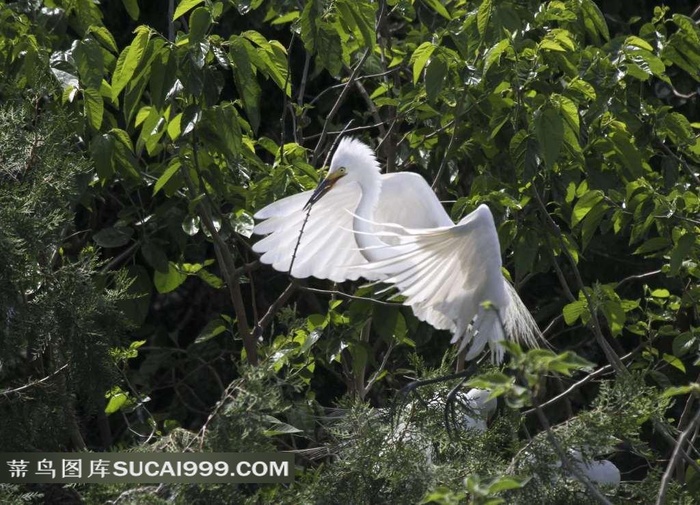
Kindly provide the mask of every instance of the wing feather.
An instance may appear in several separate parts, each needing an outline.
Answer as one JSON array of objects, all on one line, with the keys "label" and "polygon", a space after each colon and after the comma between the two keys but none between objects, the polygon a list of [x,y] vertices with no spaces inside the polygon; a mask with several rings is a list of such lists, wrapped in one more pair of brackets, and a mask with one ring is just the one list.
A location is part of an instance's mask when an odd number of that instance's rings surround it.
[{"label": "wing feather", "polygon": [[502,275],[500,248],[493,218],[488,208],[482,205],[455,225],[429,229],[404,229],[399,245],[395,247],[396,254],[386,259],[368,264],[364,268],[371,269],[385,276],[382,281],[394,285],[406,299],[404,303],[411,306],[417,317],[440,329],[450,329],[454,334],[453,342],[460,340],[460,349],[472,343],[467,357],[474,357],[488,344],[498,360],[502,357],[503,349],[496,344],[507,334],[530,345],[536,345],[539,333],[536,324],[515,291]]},{"label": "wing feather", "polygon": [[309,191],[287,197],[273,203],[256,213],[254,218],[264,220],[255,226],[254,234],[267,235],[253,245],[253,250],[261,255],[260,259],[263,263],[272,265],[278,271],[289,272],[295,247],[299,243],[294,261],[292,276],[299,278],[314,277],[340,282],[347,280],[356,280],[362,275],[370,279],[376,279],[376,274],[362,271],[358,267],[367,263],[357,247],[352,230],[352,217],[361,196],[360,188],[355,184],[336,187],[317,202],[312,208],[300,241],[299,235],[306,216],[304,208],[313,192]]}]

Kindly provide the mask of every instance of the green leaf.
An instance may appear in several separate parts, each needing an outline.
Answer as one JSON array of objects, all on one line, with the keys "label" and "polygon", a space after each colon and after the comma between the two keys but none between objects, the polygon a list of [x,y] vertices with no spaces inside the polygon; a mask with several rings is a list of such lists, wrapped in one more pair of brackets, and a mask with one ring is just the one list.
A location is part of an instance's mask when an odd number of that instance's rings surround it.
[{"label": "green leaf", "polygon": [[103,26],[94,25],[89,27],[87,33],[92,35],[107,49],[114,54],[118,54],[118,48],[115,40],[113,36],[109,30]]},{"label": "green leaf", "polygon": [[337,30],[327,23],[320,25],[317,33],[319,50],[316,52],[317,59],[329,72],[332,76],[338,76],[342,70],[343,64],[343,57],[342,40]]},{"label": "green leaf", "polygon": [[591,190],[586,193],[579,199],[575,205],[572,213],[571,224],[572,228],[576,226],[588,213],[604,199],[604,195],[602,191],[598,190]]},{"label": "green leaf", "polygon": [[121,0],[128,14],[132,20],[137,21],[139,17],[140,13],[138,4],[138,0]]},{"label": "green leaf", "polygon": [[447,62],[442,57],[435,57],[437,58],[432,58],[426,69],[425,76],[425,84],[428,100],[434,102],[439,95],[445,82],[448,71],[449,70]]},{"label": "green leaf", "polygon": [[686,373],[686,369],[682,361],[677,357],[670,354],[664,353],[662,358],[666,362],[675,368],[679,370],[684,373]]},{"label": "green leaf", "polygon": [[484,62],[483,75],[486,75],[490,67],[495,63],[499,61],[502,54],[512,47],[511,42],[509,38],[506,38],[499,41],[496,45],[492,47],[485,53],[484,58]]},{"label": "green leaf", "polygon": [[[253,30],[248,30],[241,35],[258,46],[257,50],[249,53],[253,64],[267,76],[271,78],[279,88],[285,90],[288,96],[291,94],[291,85],[287,80],[288,64],[286,50],[278,41],[268,41],[260,34]],[[255,55],[255,60],[251,57]]]},{"label": "green leaf", "polygon": [[574,324],[581,316],[587,309],[587,302],[579,300],[568,304],[563,308],[563,316],[566,324],[570,326]]},{"label": "green leaf", "polygon": [[128,403],[129,399],[128,394],[120,390],[120,391],[108,395],[109,400],[105,409],[105,413],[109,415],[118,411]]},{"label": "green leaf", "polygon": [[359,31],[365,47],[372,48],[376,45],[375,17],[375,4],[368,2],[359,2],[355,0],[340,0],[335,4],[343,21],[355,28]]},{"label": "green leaf", "polygon": [[178,19],[179,17],[183,15],[196,6],[205,1],[203,0],[182,0],[178,5],[174,13],[173,17],[173,21]]},{"label": "green leaf", "polygon": [[250,45],[250,42],[243,38],[239,37],[234,37],[231,41],[229,52],[233,69],[234,78],[236,87],[241,97],[246,114],[253,130],[256,131],[260,123],[260,112],[259,108],[260,88],[256,79],[254,70],[252,66],[246,45]]},{"label": "green leaf", "polygon": [[209,322],[200,332],[193,344],[200,344],[212,339],[213,338],[227,330],[227,326],[226,322],[221,319],[217,317]]},{"label": "green leaf", "polygon": [[205,282],[210,286],[215,289],[220,289],[225,285],[222,279],[214,274],[204,269],[202,269],[196,272],[197,277],[198,277]]},{"label": "green leaf", "polygon": [[560,112],[551,107],[546,107],[537,112],[535,116],[534,123],[535,135],[540,146],[540,150],[546,167],[549,169],[553,168],[559,156],[563,144],[564,134],[564,124]]},{"label": "green leaf", "polygon": [[677,386],[668,388],[663,392],[662,397],[666,397],[666,398],[674,396],[690,394],[700,395],[700,383],[694,383],[696,382],[683,386]]},{"label": "green leaf", "polygon": [[131,80],[135,71],[142,59],[147,48],[150,36],[150,31],[148,27],[144,26],[140,26],[135,30],[136,35],[130,46],[124,49],[118,58],[116,68],[112,77],[112,85],[113,99],[115,99]]},{"label": "green leaf", "polygon": [[612,142],[619,159],[623,166],[628,169],[627,177],[630,179],[636,179],[642,177],[644,173],[642,164],[642,160],[639,149],[635,145],[633,139],[629,133],[621,129],[617,129],[611,133],[608,137]]},{"label": "green leaf", "polygon": [[495,479],[493,483],[489,485],[488,492],[492,494],[514,489],[518,489],[523,487],[530,481],[531,477],[522,478],[518,478],[508,477],[502,476]]},{"label": "green leaf", "polygon": [[698,336],[693,334],[692,331],[682,333],[673,339],[672,346],[673,354],[679,357],[683,356],[687,354],[696,348],[698,343]]},{"label": "green leaf", "polygon": [[88,122],[93,129],[99,130],[102,124],[104,111],[104,105],[102,96],[98,90],[91,88],[83,89],[84,111],[88,119]]},{"label": "green leaf", "polygon": [[672,112],[665,115],[659,132],[667,135],[674,144],[683,146],[695,141],[695,135],[688,119],[682,114],[676,112]]},{"label": "green leaf", "polygon": [[104,134],[93,138],[93,139],[90,145],[90,151],[95,164],[95,168],[99,179],[104,185],[114,174],[114,170],[112,154],[114,147],[114,138],[110,135]]},{"label": "green leaf", "polygon": [[296,20],[300,17],[300,11],[292,11],[277,17],[270,22],[271,25],[275,25],[284,24],[292,22]]},{"label": "green leaf", "polygon": [[426,65],[428,60],[435,50],[436,46],[430,42],[424,42],[419,46],[418,46],[411,57],[411,61],[413,65],[413,84],[416,85],[423,70]]},{"label": "green leaf", "polygon": [[647,254],[655,252],[669,248],[672,244],[671,240],[665,237],[654,237],[647,240],[632,253],[635,254]]},{"label": "green leaf", "polygon": [[174,159],[155,183],[153,193],[154,195],[158,193],[180,169],[181,165],[180,160]]},{"label": "green leaf", "polygon": [[652,52],[654,49],[648,42],[641,38],[633,35],[629,35],[625,40],[625,45],[637,47],[644,50]]},{"label": "green leaf", "polygon": [[585,249],[593,238],[594,234],[603,218],[604,218],[609,207],[608,204],[603,201],[592,208],[584,218],[581,231],[582,243],[582,248]]},{"label": "green leaf", "polygon": [[156,270],[167,274],[169,267],[167,256],[160,246],[153,242],[147,241],[141,245],[141,252],[149,265]]},{"label": "green leaf", "polygon": [[196,8],[190,16],[189,25],[190,30],[189,37],[190,44],[193,45],[197,44],[203,40],[211,24],[212,20],[209,10],[203,7]]},{"label": "green leaf", "polygon": [[153,278],[154,285],[159,293],[167,293],[175,290],[186,280],[187,276],[185,273],[181,272],[177,265],[172,262],[168,262],[168,271],[164,273],[157,270],[154,273],[154,280]]},{"label": "green leaf", "polygon": [[322,19],[322,6],[320,0],[306,0],[300,19],[300,28],[301,38],[304,44],[306,51],[310,53],[314,53],[318,45],[317,42],[318,22]]},{"label": "green leaf", "polygon": [[93,240],[100,246],[106,248],[112,248],[121,247],[128,244],[134,232],[132,228],[121,226],[116,227],[111,227],[103,229],[93,235]]},{"label": "green leaf", "polygon": [[602,45],[601,41],[601,37],[607,42],[610,38],[609,31],[604,17],[597,5],[591,0],[581,0],[581,8],[585,27],[589,35],[597,45]]},{"label": "green leaf", "polygon": [[94,39],[85,39],[78,44],[73,53],[78,71],[83,87],[87,87],[99,89],[102,82],[104,62],[102,50]]},{"label": "green leaf", "polygon": [[688,258],[697,238],[693,233],[686,233],[680,237],[671,251],[670,258],[670,268],[669,275],[673,276],[677,275],[684,260]]},{"label": "green leaf", "polygon": [[490,20],[493,8],[492,4],[492,0],[483,0],[478,9],[477,14],[477,28],[480,35],[483,39],[485,35],[488,24]]},{"label": "green leaf", "polygon": [[551,39],[543,39],[539,44],[539,48],[546,50],[560,52],[566,52],[567,50],[557,42]]},{"label": "green leaf", "polygon": [[538,174],[539,157],[538,154],[538,146],[534,136],[529,134],[524,129],[518,131],[511,139],[509,149],[515,161],[521,180],[528,181]]},{"label": "green leaf", "polygon": [[445,7],[441,2],[441,0],[423,0],[424,3],[430,8],[446,19],[451,21],[452,17]]},{"label": "green leaf", "polygon": [[620,302],[616,300],[608,300],[602,304],[601,309],[608,323],[612,335],[617,336],[621,334],[626,318],[626,314]]}]

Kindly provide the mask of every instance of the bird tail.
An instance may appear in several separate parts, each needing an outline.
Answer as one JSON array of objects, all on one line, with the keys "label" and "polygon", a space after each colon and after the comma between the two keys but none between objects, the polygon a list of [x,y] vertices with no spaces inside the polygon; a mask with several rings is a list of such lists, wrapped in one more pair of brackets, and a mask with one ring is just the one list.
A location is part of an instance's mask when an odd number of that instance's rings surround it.
[{"label": "bird tail", "polygon": [[513,287],[508,281],[504,279],[509,302],[505,309],[505,313],[503,317],[503,323],[506,333],[510,339],[515,341],[520,344],[530,347],[539,347],[541,343],[545,343],[544,337],[531,314]]}]

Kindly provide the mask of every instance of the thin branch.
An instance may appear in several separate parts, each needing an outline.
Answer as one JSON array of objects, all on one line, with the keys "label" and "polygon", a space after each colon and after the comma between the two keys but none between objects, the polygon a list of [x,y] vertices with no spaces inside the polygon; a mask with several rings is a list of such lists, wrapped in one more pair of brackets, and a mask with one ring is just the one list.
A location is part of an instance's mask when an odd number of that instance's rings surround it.
[{"label": "thin branch", "polygon": [[260,320],[256,326],[255,331],[257,337],[264,331],[281,307],[285,304],[298,288],[298,281],[292,280],[284,291],[268,309],[264,316]]},{"label": "thin branch", "polygon": [[327,290],[303,286],[299,286],[299,290],[306,291],[316,293],[342,297],[343,298],[355,300],[366,301],[380,305],[393,307],[402,306],[403,304],[399,302],[387,302],[370,298],[352,295],[340,291],[334,290]]},{"label": "thin branch", "polygon": [[693,172],[690,167],[684,159],[675,153],[665,144],[661,141],[657,139],[656,143],[660,148],[664,152],[668,155],[675,159],[682,167],[688,175],[694,181],[696,185],[700,185],[700,177]]},{"label": "thin branch", "polygon": [[380,367],[374,372],[369,380],[366,385],[363,392],[362,398],[365,398],[374,384],[379,378],[381,374],[386,368],[389,358],[395,346],[395,340],[393,339],[389,342],[389,346],[382,360]]},{"label": "thin branch", "polygon": [[[609,364],[600,368],[594,372],[587,375],[582,379],[572,385],[566,390],[542,404],[539,407],[543,409],[552,405],[563,399],[587,383],[612,371],[613,371],[613,366]],[[642,349],[642,345],[636,349],[622,357],[621,359],[625,360],[632,356]],[[537,409],[533,408],[522,412],[522,415],[526,416],[535,413]]]},{"label": "thin branch", "polygon": [[[355,128],[346,128],[339,130],[331,131],[327,132],[328,135],[341,136],[346,133],[352,133],[377,128],[383,128],[384,123],[375,123],[375,124],[353,127]],[[311,140],[319,138],[323,133],[318,133],[316,134],[312,134],[303,138],[305,140]],[[330,151],[333,152],[332,148]]]},{"label": "thin branch", "polygon": [[[382,72],[360,76],[355,79],[358,81],[362,81],[374,78],[386,76],[398,72],[401,68],[397,66]],[[317,102],[326,94],[336,89],[346,86],[346,83],[340,83],[328,87],[323,90],[314,97],[309,103],[310,106],[314,105]]]},{"label": "thin branch", "polygon": [[662,270],[657,270],[641,274],[628,276],[617,283],[615,287],[616,290],[620,288],[624,284],[631,281],[635,280],[639,280],[654,276],[662,273]]},{"label": "thin branch", "polygon": [[18,394],[25,390],[29,389],[50,380],[69,366],[65,364],[58,369],[47,376],[37,380],[29,383],[17,388],[0,390],[0,395],[7,396],[14,394]]},{"label": "thin branch", "polygon": [[700,407],[685,430],[681,433],[676,442],[672,455],[662,479],[660,489],[657,496],[656,505],[662,505],[666,503],[666,494],[672,477],[673,471],[679,460],[683,451],[682,447],[687,439],[695,428],[696,423],[700,422]]},{"label": "thin branch", "polygon": [[386,134],[386,129],[384,123],[378,110],[366,89],[360,80],[355,80],[355,85],[358,90],[368,106],[373,117],[375,121],[376,125],[379,130],[380,136],[384,137]]},{"label": "thin branch", "polygon": [[[284,98],[283,102],[282,113],[280,120],[280,154],[283,159],[284,157],[284,146],[286,142],[286,118],[289,107],[289,97],[287,94],[287,88],[290,87],[290,95],[291,93],[291,87],[290,83],[291,77],[290,57],[295,38],[295,34],[293,30],[291,38],[287,51],[287,64],[285,80],[283,91]],[[294,120],[294,114],[292,114],[293,120],[295,124],[294,132],[295,140],[296,142],[296,123]]]},{"label": "thin branch", "polygon": [[100,273],[103,274],[113,269],[122,263],[126,259],[134,253],[136,249],[140,246],[140,242],[136,241],[130,246],[125,250],[111,260],[110,259],[109,263],[102,268]]},{"label": "thin branch", "polygon": [[550,240],[549,235],[545,235],[548,247],[547,246],[547,251],[550,256],[551,261],[558,279],[563,290],[567,298],[571,302],[575,302],[576,298],[573,294],[559,265],[552,251],[551,241]]},{"label": "thin branch", "polygon": [[449,142],[446,149],[438,170],[431,186],[434,192],[438,183],[447,164],[456,136],[459,116],[459,112],[461,108],[463,99],[460,99],[457,104],[456,109],[455,115],[454,124],[450,138]]},{"label": "thin branch", "polygon": [[370,53],[371,49],[367,48],[353,70],[349,78],[332,108],[325,120],[321,135],[314,150],[313,157],[314,163],[318,158],[327,134],[328,127],[331,121],[335,116],[348,93],[350,88],[353,84],[359,72]]}]

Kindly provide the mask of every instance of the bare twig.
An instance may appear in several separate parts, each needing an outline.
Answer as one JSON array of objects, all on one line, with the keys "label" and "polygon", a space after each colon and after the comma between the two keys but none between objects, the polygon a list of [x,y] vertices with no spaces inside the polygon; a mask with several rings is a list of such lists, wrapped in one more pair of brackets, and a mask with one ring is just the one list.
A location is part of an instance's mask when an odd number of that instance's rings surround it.
[{"label": "bare twig", "polygon": [[292,255],[288,272],[289,275],[293,277],[292,271],[296,258],[299,246],[306,226],[309,219],[311,210],[313,206],[310,204],[306,212],[306,215],[300,229],[299,233]]},{"label": "bare twig", "polygon": [[325,120],[321,135],[314,150],[313,157],[314,162],[318,159],[320,153],[327,134],[328,127],[331,121],[335,116],[347,95],[365,61],[371,52],[371,48],[367,48],[353,70],[339,96]]},{"label": "bare twig", "polygon": [[256,334],[259,336],[265,329],[268,326],[272,319],[279,310],[289,299],[294,293],[297,290],[298,284],[296,280],[292,280],[283,292],[268,309],[264,316],[260,320],[256,326]]},{"label": "bare twig", "polygon": [[[614,371],[612,365],[608,364],[587,375],[582,379],[573,384],[563,392],[540,405],[539,407],[543,409],[563,399],[573,392],[587,383],[612,371]],[[621,359],[626,360],[642,349],[641,345],[640,347],[622,357]],[[536,412],[536,408],[533,408],[522,412],[522,415],[530,415]]]},{"label": "bare twig", "polygon": [[655,143],[662,151],[676,160],[681,166],[688,175],[694,181],[696,185],[700,185],[700,177],[693,172],[687,162],[681,157],[675,153],[665,144],[660,140],[657,139]]},{"label": "bare twig", "polygon": [[631,281],[635,280],[639,280],[654,276],[660,274],[663,270],[654,270],[656,271],[647,272],[642,274],[634,275],[629,276],[619,281],[615,287],[616,290],[620,288],[624,284]]},{"label": "bare twig", "polygon": [[106,273],[110,271],[121,264],[121,263],[132,255],[140,245],[140,241],[136,241],[130,246],[125,250],[115,257],[110,260],[108,264],[107,264],[102,268],[100,273],[102,274]]},{"label": "bare twig", "polygon": [[435,190],[449,159],[456,136],[457,132],[458,122],[460,111],[462,107],[463,99],[460,99],[457,104],[455,111],[455,116],[454,123],[450,139],[435,177],[431,186],[434,192]]},{"label": "bare twig", "polygon": [[316,293],[329,295],[333,296],[337,296],[348,299],[366,301],[376,304],[386,306],[391,306],[393,307],[402,306],[403,304],[399,302],[387,302],[370,298],[352,295],[340,291],[334,290],[327,290],[315,288],[304,286],[298,286],[300,290],[305,291]]},{"label": "bare twig", "polygon": [[375,121],[376,126],[379,130],[380,137],[386,136],[386,129],[382,118],[379,112],[367,91],[364,86],[360,80],[355,80],[355,85],[358,90],[365,101]]},{"label": "bare twig", "polygon": [[700,408],[699,408],[691,421],[686,428],[680,435],[677,440],[673,452],[662,479],[660,489],[657,496],[656,505],[662,505],[666,503],[666,494],[668,490],[675,466],[676,466],[683,452],[682,447],[687,439],[695,428],[695,426],[700,420]]},{"label": "bare twig", "polygon": [[65,364],[58,369],[47,376],[14,389],[8,389],[0,390],[0,395],[7,396],[13,394],[17,394],[21,393],[26,390],[36,386],[50,380],[69,366]]},{"label": "bare twig", "polygon": [[562,288],[567,298],[571,302],[576,301],[576,297],[572,293],[567,281],[553,253],[550,239],[548,235],[545,235],[548,247],[547,248],[548,253],[550,256],[553,267],[554,265],[555,272]]}]

